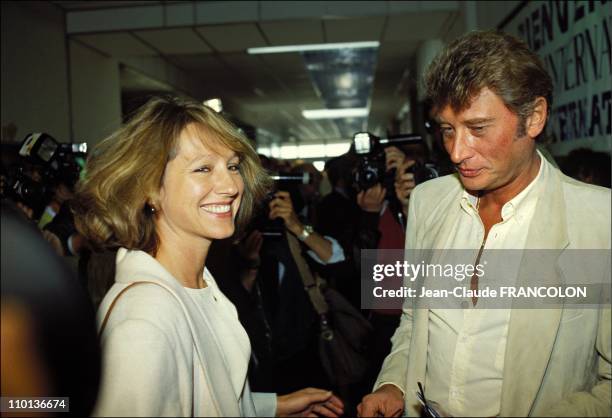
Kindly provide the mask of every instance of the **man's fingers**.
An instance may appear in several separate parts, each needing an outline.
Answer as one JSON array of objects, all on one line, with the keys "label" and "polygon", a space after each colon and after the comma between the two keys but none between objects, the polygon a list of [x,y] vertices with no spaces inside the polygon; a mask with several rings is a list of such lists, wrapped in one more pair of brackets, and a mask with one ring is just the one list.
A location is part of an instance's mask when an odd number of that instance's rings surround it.
[{"label": "man's fingers", "polygon": [[285,191],[277,191],[274,195],[276,198],[284,200],[290,198],[290,196],[289,192]]},{"label": "man's fingers", "polygon": [[377,196],[377,200],[380,201],[384,200],[384,198],[386,195],[386,190],[385,188],[381,188],[380,192]]},{"label": "man's fingers", "polygon": [[364,401],[362,404],[362,408],[361,412],[360,417],[373,417],[378,415],[379,410],[377,405],[376,402],[368,401]]}]

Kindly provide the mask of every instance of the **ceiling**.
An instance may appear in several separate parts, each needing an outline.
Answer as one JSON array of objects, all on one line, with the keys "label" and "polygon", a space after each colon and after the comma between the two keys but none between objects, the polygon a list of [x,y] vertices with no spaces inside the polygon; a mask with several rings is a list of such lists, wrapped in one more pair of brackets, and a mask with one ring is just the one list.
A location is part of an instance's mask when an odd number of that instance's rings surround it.
[{"label": "ceiling", "polygon": [[[423,41],[434,38],[445,39],[456,24],[461,22],[459,7],[434,7],[428,10],[422,4],[447,2],[360,2],[389,4],[376,10],[371,3],[372,14],[365,13],[355,16],[345,16],[337,12],[323,16],[259,19],[243,18],[225,22],[222,13],[215,23],[196,23],[152,28],[139,24],[148,11],[147,6],[168,4],[170,2],[98,1],[53,1],[70,15],[79,15],[92,29],[71,32],[69,37],[125,64],[122,74],[122,90],[133,94],[138,92],[180,90],[199,99],[221,97],[227,109],[245,122],[276,135],[283,142],[294,139],[300,142],[347,139],[332,120],[305,120],[301,113],[305,109],[316,109],[325,107],[324,98],[306,67],[304,57],[299,53],[248,55],[247,48],[267,46],[378,40],[380,44],[376,56],[370,99],[370,114],[367,122],[369,130],[383,133],[408,99],[415,86],[415,58],[417,49]],[[171,81],[136,69],[129,62],[148,60],[161,60],[198,82],[198,93],[175,87]],[[121,9],[133,11],[133,27],[100,30],[91,12],[107,13],[108,22]],[[419,7],[410,11],[390,12],[391,3],[419,3]],[[219,9],[225,8],[225,14],[242,13],[229,2],[204,2]],[[195,2],[172,2],[172,5],[192,6]],[[237,2],[244,4],[269,2]]]}]

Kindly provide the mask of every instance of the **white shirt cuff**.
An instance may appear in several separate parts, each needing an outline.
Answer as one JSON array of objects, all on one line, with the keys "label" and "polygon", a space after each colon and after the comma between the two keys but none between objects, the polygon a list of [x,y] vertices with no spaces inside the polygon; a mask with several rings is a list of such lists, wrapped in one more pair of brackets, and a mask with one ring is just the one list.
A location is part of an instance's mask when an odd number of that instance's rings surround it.
[{"label": "white shirt cuff", "polygon": [[320,264],[324,265],[329,264],[340,262],[345,260],[344,252],[337,240],[329,236],[325,235],[324,238],[331,242],[332,246],[332,254],[330,258],[327,262],[322,261],[312,250],[308,250],[307,254]]}]

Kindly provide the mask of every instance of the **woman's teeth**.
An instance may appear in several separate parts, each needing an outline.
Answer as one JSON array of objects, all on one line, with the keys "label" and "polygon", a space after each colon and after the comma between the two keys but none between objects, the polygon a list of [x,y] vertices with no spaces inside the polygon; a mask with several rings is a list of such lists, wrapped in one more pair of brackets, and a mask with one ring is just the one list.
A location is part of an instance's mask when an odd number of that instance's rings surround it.
[{"label": "woman's teeth", "polygon": [[202,206],[203,209],[208,212],[213,213],[222,213],[229,212],[231,207],[230,205],[205,205],[207,206]]}]

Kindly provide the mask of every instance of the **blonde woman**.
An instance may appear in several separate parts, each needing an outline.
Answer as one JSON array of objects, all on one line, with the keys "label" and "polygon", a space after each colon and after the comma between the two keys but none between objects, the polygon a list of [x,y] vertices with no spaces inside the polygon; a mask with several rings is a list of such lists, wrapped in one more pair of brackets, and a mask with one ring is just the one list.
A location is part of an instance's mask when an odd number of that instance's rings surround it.
[{"label": "blonde woman", "polygon": [[176,99],[158,98],[150,101],[122,128],[99,145],[88,162],[86,180],[79,186],[75,207],[77,228],[99,247],[119,247],[116,263],[116,282],[102,301],[98,314],[103,354],[102,385],[94,415],[109,416],[228,416],[314,415],[335,416],[343,413],[343,403],[330,392],[309,388],[284,396],[250,392],[247,376],[250,347],[248,337],[238,320],[235,308],[221,292],[204,264],[212,241],[229,237],[248,220],[253,205],[267,190],[267,177],[261,168],[256,155],[244,137],[218,114],[199,103]]}]

